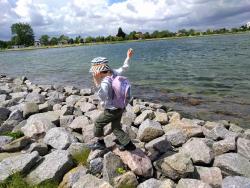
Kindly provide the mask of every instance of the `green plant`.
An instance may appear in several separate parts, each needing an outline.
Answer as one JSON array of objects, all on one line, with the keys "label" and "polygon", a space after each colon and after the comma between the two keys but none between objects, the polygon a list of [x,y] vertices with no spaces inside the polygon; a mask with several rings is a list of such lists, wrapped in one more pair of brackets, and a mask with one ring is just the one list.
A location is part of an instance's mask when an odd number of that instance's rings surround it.
[{"label": "green plant", "polygon": [[84,148],[82,151],[77,153],[72,156],[74,160],[77,164],[81,164],[85,166],[87,165],[87,160],[91,150],[87,148]]},{"label": "green plant", "polygon": [[116,169],[116,171],[118,174],[122,174],[126,173],[126,170],[121,167],[120,167]]},{"label": "green plant", "polygon": [[16,131],[18,132],[6,132],[1,135],[13,137],[15,139],[17,139],[24,136],[24,134],[20,131]]}]

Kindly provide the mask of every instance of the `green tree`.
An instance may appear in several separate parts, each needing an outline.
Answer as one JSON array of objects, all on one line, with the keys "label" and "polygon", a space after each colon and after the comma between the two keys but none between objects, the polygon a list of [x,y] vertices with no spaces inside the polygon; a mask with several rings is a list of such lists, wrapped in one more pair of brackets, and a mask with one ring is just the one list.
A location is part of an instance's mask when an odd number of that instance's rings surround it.
[{"label": "green tree", "polygon": [[43,45],[49,45],[49,36],[47,35],[42,35],[39,40],[41,41],[39,42]]},{"label": "green tree", "polygon": [[81,36],[77,36],[74,41],[75,44],[79,44],[81,40]]},{"label": "green tree", "polygon": [[124,39],[126,35],[126,32],[125,34],[120,26],[118,29],[118,32],[116,36],[119,37],[123,38]]},{"label": "green tree", "polygon": [[130,32],[130,34],[128,36],[129,41],[130,40],[134,40],[137,39],[136,34],[138,32],[135,31],[134,31]]},{"label": "green tree", "polygon": [[74,44],[74,41],[71,37],[68,41],[68,44]]},{"label": "green tree", "polygon": [[18,45],[22,45],[29,46],[34,45],[34,33],[32,27],[27,23],[16,23],[11,25],[11,31],[13,36],[12,38],[13,44]]},{"label": "green tree", "polygon": [[52,37],[50,41],[50,45],[57,45],[58,43],[58,39],[56,37]]},{"label": "green tree", "polygon": [[3,49],[7,48],[7,44],[8,45],[6,41],[1,41],[0,39],[0,49]]},{"label": "green tree", "polygon": [[90,36],[88,36],[87,38],[86,36],[85,42],[88,43],[94,42],[94,38]]}]

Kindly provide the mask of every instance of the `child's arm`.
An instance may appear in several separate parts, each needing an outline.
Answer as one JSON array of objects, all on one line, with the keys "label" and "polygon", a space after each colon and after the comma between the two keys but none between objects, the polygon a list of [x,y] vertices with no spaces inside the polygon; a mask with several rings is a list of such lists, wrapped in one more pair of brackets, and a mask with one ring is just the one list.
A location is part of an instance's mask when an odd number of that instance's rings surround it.
[{"label": "child's arm", "polygon": [[131,48],[129,49],[128,49],[127,53],[127,57],[124,62],[122,67],[118,68],[120,69],[115,69],[114,71],[117,75],[121,75],[123,72],[127,70],[129,66],[130,58],[131,58],[133,54],[133,50]]}]

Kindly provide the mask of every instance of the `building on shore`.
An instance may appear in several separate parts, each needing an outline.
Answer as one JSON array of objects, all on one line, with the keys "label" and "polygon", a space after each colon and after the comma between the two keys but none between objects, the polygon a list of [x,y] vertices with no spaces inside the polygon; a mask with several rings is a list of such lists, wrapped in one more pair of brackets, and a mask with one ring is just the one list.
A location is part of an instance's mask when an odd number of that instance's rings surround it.
[{"label": "building on shore", "polygon": [[36,47],[40,47],[41,45],[41,44],[40,40],[35,40],[34,45]]}]

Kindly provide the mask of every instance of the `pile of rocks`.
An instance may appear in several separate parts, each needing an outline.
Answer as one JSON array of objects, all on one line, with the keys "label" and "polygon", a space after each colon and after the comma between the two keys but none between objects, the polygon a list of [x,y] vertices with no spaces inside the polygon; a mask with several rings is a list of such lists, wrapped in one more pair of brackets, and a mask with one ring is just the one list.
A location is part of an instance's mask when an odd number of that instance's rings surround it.
[{"label": "pile of rocks", "polygon": [[8,136],[0,136],[0,183],[5,180],[14,173],[19,172],[25,175],[25,179],[30,185],[39,184],[48,180],[57,181],[60,188],[75,187],[108,187],[169,188],[198,188],[221,187],[225,188],[234,187],[250,187],[250,129],[245,130],[238,126],[224,120],[216,122],[182,118],[178,112],[170,111],[163,105],[135,99],[127,107],[122,118],[123,129],[127,132],[138,148],[134,151],[121,151],[116,148],[115,137],[111,132],[111,125],[106,125],[105,130],[105,142],[108,149],[91,151],[88,157],[88,166],[76,165],[71,157],[85,149],[87,144],[96,141],[93,135],[94,121],[102,111],[99,105],[99,100],[90,89],[80,89],[70,86],[65,87],[48,85],[37,85],[32,83],[24,77],[15,79],[0,75],[0,133],[21,131],[25,136],[15,140]]}]

